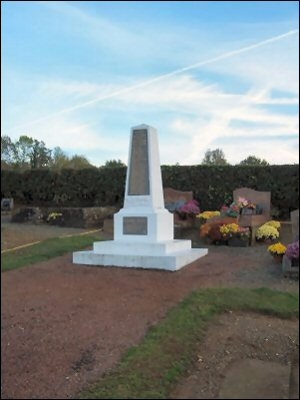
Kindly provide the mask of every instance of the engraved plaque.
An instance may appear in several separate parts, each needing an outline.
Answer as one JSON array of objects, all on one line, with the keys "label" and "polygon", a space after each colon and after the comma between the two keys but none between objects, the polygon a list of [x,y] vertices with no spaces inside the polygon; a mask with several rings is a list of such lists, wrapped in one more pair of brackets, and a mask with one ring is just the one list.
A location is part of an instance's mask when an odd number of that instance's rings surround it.
[{"label": "engraved plaque", "polygon": [[142,235],[147,235],[147,217],[124,217],[123,220],[123,234]]},{"label": "engraved plaque", "polygon": [[148,152],[147,130],[142,129],[140,130],[134,130],[132,135],[131,152],[130,165],[130,169],[128,187],[128,195],[150,195],[149,180],[149,175]]}]

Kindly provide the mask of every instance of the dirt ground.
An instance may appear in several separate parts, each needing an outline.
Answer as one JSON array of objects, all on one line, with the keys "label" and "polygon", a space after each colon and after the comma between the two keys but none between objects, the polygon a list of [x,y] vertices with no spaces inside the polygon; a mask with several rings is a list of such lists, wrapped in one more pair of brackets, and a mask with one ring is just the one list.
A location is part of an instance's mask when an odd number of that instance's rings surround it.
[{"label": "dirt ground", "polygon": [[[245,248],[203,245],[208,248],[208,255],[176,272],[73,265],[70,254],[31,266],[1,274],[2,323],[1,338],[2,373],[1,388],[1,399],[43,399],[74,398],[79,390],[96,381],[101,374],[115,366],[128,347],[138,344],[143,338],[149,328],[163,319],[167,312],[193,290],[210,287],[268,287],[289,292],[299,293],[299,279],[283,277],[280,265],[275,264],[263,244]],[[289,398],[289,382],[291,355],[299,348],[299,322],[248,313],[238,313],[228,312],[211,323],[205,341],[199,344],[197,362],[173,390],[170,398],[208,399],[219,398],[238,398],[251,378],[260,371],[260,378],[264,378],[263,371],[269,370],[273,373],[263,380],[258,397],[247,392],[249,397],[240,398]],[[2,248],[9,248],[48,237],[77,232],[85,230],[21,224],[11,224],[3,219],[2,228]],[[243,384],[241,362],[248,360],[246,379]],[[201,245],[194,233],[193,246]],[[238,392],[239,380],[243,388]],[[256,362],[252,369],[251,361]],[[100,238],[103,232],[97,232]]]}]

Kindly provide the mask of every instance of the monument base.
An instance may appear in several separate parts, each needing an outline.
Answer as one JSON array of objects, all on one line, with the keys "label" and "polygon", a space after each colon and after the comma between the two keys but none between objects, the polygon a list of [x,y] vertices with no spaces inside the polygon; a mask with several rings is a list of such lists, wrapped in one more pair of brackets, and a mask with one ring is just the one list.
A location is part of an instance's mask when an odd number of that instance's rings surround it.
[{"label": "monument base", "polygon": [[73,253],[73,264],[79,264],[101,266],[130,267],[134,268],[155,269],[176,271],[204,256],[209,252],[206,248],[197,249],[191,249],[191,240],[171,240],[171,241],[152,243],[136,243],[119,241],[113,241],[95,242],[92,251],[79,251]]}]

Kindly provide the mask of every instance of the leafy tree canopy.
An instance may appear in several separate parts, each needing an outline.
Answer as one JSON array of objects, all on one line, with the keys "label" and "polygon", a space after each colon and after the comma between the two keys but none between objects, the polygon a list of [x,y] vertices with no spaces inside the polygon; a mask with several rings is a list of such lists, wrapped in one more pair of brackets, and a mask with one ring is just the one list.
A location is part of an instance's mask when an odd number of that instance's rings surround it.
[{"label": "leafy tree canopy", "polygon": [[70,158],[66,155],[60,147],[56,147],[52,150],[47,148],[44,142],[32,138],[26,135],[22,135],[14,142],[7,136],[1,136],[1,167],[5,169],[12,169],[21,170],[41,168],[50,168],[56,170],[60,170],[63,168],[71,168],[76,169],[89,168],[93,167],[84,155],[75,155]]},{"label": "leafy tree canopy", "polygon": [[218,149],[212,150],[208,149],[206,152],[204,157],[202,161],[202,165],[229,165],[229,164],[226,159],[224,153],[221,149],[217,148]]},{"label": "leafy tree canopy", "polygon": [[258,157],[251,155],[245,159],[240,162],[239,165],[250,165],[254,166],[257,165],[266,166],[270,164],[266,161],[266,160],[258,158]]},{"label": "leafy tree canopy", "polygon": [[105,165],[103,166],[105,167],[114,168],[125,167],[126,165],[119,159],[117,160],[110,160],[106,161]]}]

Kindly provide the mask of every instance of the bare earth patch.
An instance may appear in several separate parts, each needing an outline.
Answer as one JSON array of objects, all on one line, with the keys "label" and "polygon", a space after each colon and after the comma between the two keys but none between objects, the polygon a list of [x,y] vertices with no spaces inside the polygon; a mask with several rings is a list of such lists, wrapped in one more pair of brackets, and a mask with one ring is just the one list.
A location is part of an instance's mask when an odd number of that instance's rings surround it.
[{"label": "bare earth patch", "polygon": [[[231,248],[224,246],[203,246],[209,248],[209,254],[177,272],[117,268],[113,267],[93,267],[74,265],[70,254],[18,270],[2,273],[1,287],[2,309],[2,372],[1,397],[7,399],[16,398],[20,399],[73,398],[77,391],[96,381],[99,376],[117,364],[125,350],[141,341],[149,328],[163,319],[167,312],[193,290],[210,287],[259,287],[264,286],[284,291],[299,292],[298,280],[283,278],[280,266],[273,263],[264,246],[257,245],[249,248]],[[246,314],[227,313],[211,323],[205,342],[199,345],[197,364],[173,391],[172,398],[218,398],[226,389],[222,384],[236,362],[246,358],[275,363],[283,368],[282,377],[286,372],[290,361],[289,356],[297,345],[298,321],[287,321],[276,318]],[[19,246],[20,234],[26,241],[35,239],[29,235],[30,229],[19,230],[19,240],[16,233],[10,236],[9,247],[13,247],[13,237]],[[280,397],[259,397],[264,398],[287,398],[286,378],[282,378]],[[10,229],[6,226],[2,234],[5,243]],[[43,236],[43,227],[39,227],[39,241]],[[61,228],[50,227],[61,233]]]}]

